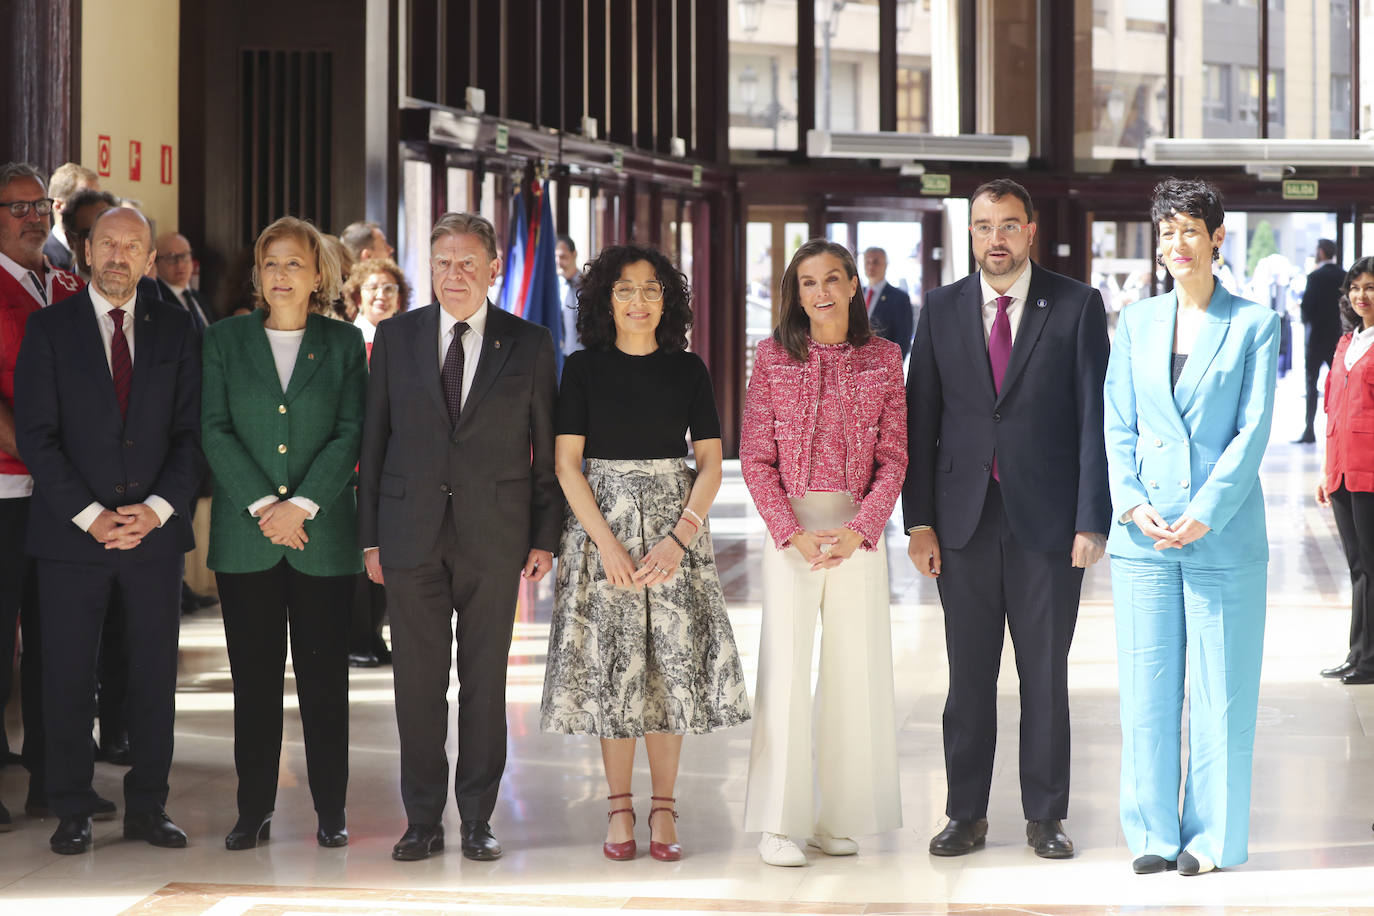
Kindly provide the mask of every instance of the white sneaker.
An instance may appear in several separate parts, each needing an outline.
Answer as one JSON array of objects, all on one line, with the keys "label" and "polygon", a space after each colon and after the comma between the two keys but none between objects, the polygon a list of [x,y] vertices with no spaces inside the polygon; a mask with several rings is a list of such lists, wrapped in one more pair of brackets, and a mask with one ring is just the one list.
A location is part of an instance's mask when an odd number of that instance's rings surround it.
[{"label": "white sneaker", "polygon": [[848,837],[835,837],[823,834],[818,834],[807,839],[807,845],[819,849],[828,856],[848,856],[857,854],[859,847],[856,841]]},{"label": "white sneaker", "polygon": [[758,845],[758,851],[764,863],[775,866],[788,867],[804,866],[806,862],[805,856],[801,849],[785,835],[772,833],[764,832]]},{"label": "white sneaker", "polygon": [[1184,850],[1179,856],[1177,862],[1178,873],[1183,876],[1195,876],[1213,871],[1216,867],[1214,862],[1205,855]]}]

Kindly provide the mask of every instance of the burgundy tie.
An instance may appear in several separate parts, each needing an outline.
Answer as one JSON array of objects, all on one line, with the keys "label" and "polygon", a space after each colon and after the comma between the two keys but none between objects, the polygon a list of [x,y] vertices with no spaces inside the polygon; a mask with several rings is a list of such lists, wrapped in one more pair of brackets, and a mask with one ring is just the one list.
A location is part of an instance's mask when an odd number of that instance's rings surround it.
[{"label": "burgundy tie", "polygon": [[[996,297],[997,313],[991,328],[988,345],[989,357],[995,388],[1000,393],[1002,383],[1010,357],[1012,348],[1012,339],[1007,309],[1013,299],[1009,295]],[[994,456],[992,475],[994,479],[1000,480],[996,457]]]},{"label": "burgundy tie", "polygon": [[130,394],[132,374],[132,365],[128,343],[124,328],[124,310],[115,307],[108,312],[114,327],[111,343],[111,373],[122,418],[126,417]]},{"label": "burgundy tie", "polygon": [[873,289],[871,287],[866,290],[865,297],[865,304],[867,308],[871,309],[872,303]]}]

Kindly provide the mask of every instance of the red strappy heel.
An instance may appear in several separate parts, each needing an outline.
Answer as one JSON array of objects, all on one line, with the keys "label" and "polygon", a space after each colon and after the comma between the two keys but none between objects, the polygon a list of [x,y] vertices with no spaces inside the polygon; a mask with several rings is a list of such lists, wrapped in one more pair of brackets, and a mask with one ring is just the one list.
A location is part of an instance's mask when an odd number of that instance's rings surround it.
[{"label": "red strappy heel", "polygon": [[[617,843],[603,842],[603,852],[606,858],[617,861],[629,860],[634,858],[636,854],[636,841],[632,838],[628,841]],[[633,808],[628,806],[608,811],[608,821],[618,813],[630,813],[632,817],[632,825],[636,819]],[[625,798],[632,798],[632,793],[622,793],[607,797],[608,801]]]},{"label": "red strappy heel", "polygon": [[[679,860],[682,854],[680,844],[676,842],[670,843],[660,843],[652,839],[652,817],[654,813],[663,812],[670,813],[676,822],[678,814],[673,807],[652,807],[649,816],[649,823],[651,832],[650,847],[650,856],[656,860],[670,862]],[[667,797],[651,796],[652,801],[675,803],[675,798]]]}]

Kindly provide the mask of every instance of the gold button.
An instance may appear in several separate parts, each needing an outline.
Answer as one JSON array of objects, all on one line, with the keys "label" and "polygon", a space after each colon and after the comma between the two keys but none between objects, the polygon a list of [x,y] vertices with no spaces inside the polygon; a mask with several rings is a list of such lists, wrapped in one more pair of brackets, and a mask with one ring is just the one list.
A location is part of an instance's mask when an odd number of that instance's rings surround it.
[{"label": "gold button", "polygon": [[287,486],[283,485],[278,487],[278,493],[281,495],[285,495],[288,491]]},{"label": "gold button", "polygon": [[279,454],[285,454],[287,451],[287,446],[284,444],[279,444],[278,449]]},{"label": "gold button", "polygon": [[278,408],[279,414],[285,414],[287,411],[286,405],[282,404]]},{"label": "gold button", "polygon": [[1158,483],[1154,480],[1150,480],[1148,485],[1152,488],[1158,488]]},{"label": "gold button", "polygon": [[[1163,444],[1161,439],[1155,439],[1154,443],[1156,447],[1162,447]],[[284,409],[283,407],[283,411],[284,413]]]},{"label": "gold button", "polygon": [[1189,481],[1185,479],[1179,482],[1180,487],[1187,488],[1189,485]]}]

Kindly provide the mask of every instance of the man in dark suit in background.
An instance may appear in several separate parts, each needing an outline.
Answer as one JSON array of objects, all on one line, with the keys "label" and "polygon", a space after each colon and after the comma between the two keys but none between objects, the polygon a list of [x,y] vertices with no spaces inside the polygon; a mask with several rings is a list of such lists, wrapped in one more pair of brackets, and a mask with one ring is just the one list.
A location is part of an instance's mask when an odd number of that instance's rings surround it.
[{"label": "man in dark suit in background", "polygon": [[181,234],[173,232],[161,235],[156,241],[157,254],[156,261],[157,286],[160,298],[180,307],[189,313],[198,331],[203,331],[211,320],[208,305],[198,291],[190,287],[190,281],[193,270],[193,252],[189,241]]},{"label": "man in dark suit in background", "polygon": [[67,202],[72,195],[82,190],[99,190],[99,179],[95,172],[74,162],[67,162],[57,168],[49,179],[47,196],[53,199],[53,223],[43,248],[43,253],[55,268],[74,273],[74,242],[67,237],[61,217]]},{"label": "man in dark suit in background", "polygon": [[981,272],[928,293],[917,330],[908,378],[909,468],[902,501],[911,559],[921,573],[937,578],[944,612],[950,683],[943,719],[949,824],[929,843],[932,855],[964,855],[984,842],[996,736],[997,681],[1005,627],[1010,628],[1021,685],[1020,782],[1028,845],[1044,858],[1071,858],[1074,846],[1061,827],[1068,807],[1070,754],[1067,659],[1077,615],[1083,570],[1103,556],[1110,515],[1103,423],[1103,388],[1109,348],[1104,307],[1099,291],[1029,261],[1036,228],[1030,195],[1013,180],[995,180],[977,188],[970,202],[972,248]]},{"label": "man in dark suit in background", "polygon": [[880,336],[899,345],[904,360],[911,349],[913,331],[913,311],[909,295],[899,288],[889,285],[886,281],[887,257],[884,249],[877,247],[866,248],[863,256],[864,270],[868,285],[864,292],[865,301],[871,325]]},{"label": "man in dark suit in background", "polygon": [[476,214],[450,213],[440,218],[431,235],[431,269],[437,303],[400,314],[378,326],[373,346],[360,467],[359,534],[369,579],[386,585],[391,626],[395,696],[401,751],[401,791],[409,826],[393,850],[395,860],[420,860],[443,848],[442,816],[447,800],[448,677],[455,634],[457,646],[459,752],[453,784],[462,825],[462,851],[470,859],[491,860],[502,854],[489,826],[506,758],[505,687],[519,576],[536,582],[548,574],[561,525],[563,502],[553,463],[553,412],[556,386],[553,341],[547,330],[495,308],[485,298],[500,265],[492,224]]},{"label": "man in dark suit in background", "polygon": [[74,855],[90,849],[94,804],[90,706],[103,621],[114,595],[126,609],[131,770],[125,778],[124,836],[166,847],[184,847],[187,836],[164,813],[172,754],[182,554],[191,547],[190,506],[204,469],[199,445],[200,369],[198,338],[187,315],[173,306],[135,293],[154,253],[149,222],[134,209],[119,207],[99,214],[87,239],[86,258],[92,266],[92,285],[30,317],[16,368],[15,415],[18,447],[34,478],[27,545],[37,564],[42,622],[44,717],[47,739],[47,799],[60,824],[49,842],[55,852]]},{"label": "man in dark suit in background", "polygon": [[1301,444],[1310,444],[1316,441],[1314,427],[1319,394],[1317,384],[1322,364],[1326,365],[1329,370],[1336,347],[1342,334],[1339,304],[1345,273],[1336,261],[1336,245],[1331,239],[1319,239],[1316,248],[1315,259],[1318,266],[1308,276],[1306,286],[1300,301],[1300,314],[1306,330],[1305,365],[1306,387],[1306,423],[1302,434],[1295,442]]}]

